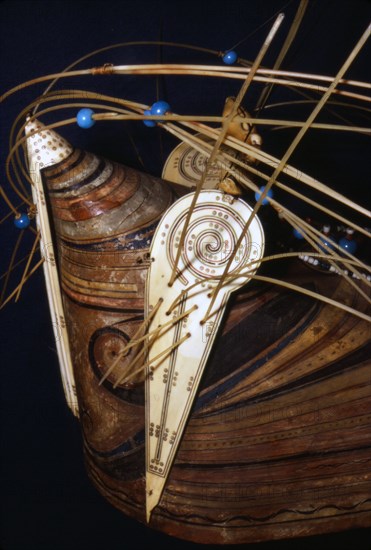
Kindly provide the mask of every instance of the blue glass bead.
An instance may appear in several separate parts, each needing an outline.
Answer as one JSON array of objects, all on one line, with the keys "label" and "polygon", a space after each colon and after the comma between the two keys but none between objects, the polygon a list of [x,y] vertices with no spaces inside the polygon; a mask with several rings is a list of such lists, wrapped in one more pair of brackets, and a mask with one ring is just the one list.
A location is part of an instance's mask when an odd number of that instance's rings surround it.
[{"label": "blue glass bead", "polygon": [[[270,204],[269,203],[269,201],[266,197],[268,197],[272,198],[274,193],[272,189],[269,189],[269,190],[265,198],[263,200],[261,204],[264,205]],[[261,186],[260,188],[260,192],[256,192],[255,195],[255,200],[258,201],[261,196],[261,195],[265,189],[265,186]]]},{"label": "blue glass bead", "polygon": [[298,239],[303,239],[305,238],[305,234],[298,230],[299,229],[294,229],[293,232],[294,237]]},{"label": "blue glass bead", "polygon": [[334,249],[334,245],[330,242],[324,237],[321,237],[321,240],[323,244],[323,246],[321,245],[319,245],[319,248],[327,253],[328,249]]},{"label": "blue glass bead", "polygon": [[[157,123],[151,120],[143,120],[143,123],[148,127],[155,127]],[[150,115],[152,114],[150,110],[144,110],[144,115]]]},{"label": "blue glass bead", "polygon": [[238,57],[236,52],[232,50],[230,50],[224,54],[222,58],[224,63],[228,65],[230,65],[234,64],[237,60]]},{"label": "blue glass bead", "polygon": [[320,237],[321,242],[322,240],[323,246],[319,245],[320,250],[326,252],[330,249],[334,249],[334,245],[331,243],[329,239],[335,240],[332,234],[330,233],[330,229],[331,229],[329,225],[323,225],[322,230],[323,236]]},{"label": "blue glass bead", "polygon": [[86,129],[90,128],[94,125],[96,121],[91,117],[94,113],[93,109],[87,108],[82,108],[77,114],[77,124],[82,128]]},{"label": "blue glass bead", "polygon": [[30,220],[29,216],[25,213],[24,213],[16,215],[14,221],[14,225],[19,229],[26,229],[30,224]]},{"label": "blue glass bead", "polygon": [[356,242],[345,237],[344,237],[339,240],[339,246],[351,254],[354,254],[357,248],[357,246]]},{"label": "blue glass bead", "polygon": [[160,100],[162,101],[158,101],[153,104],[150,111],[152,115],[159,115],[166,114],[169,110],[170,112],[170,105],[165,101]]}]

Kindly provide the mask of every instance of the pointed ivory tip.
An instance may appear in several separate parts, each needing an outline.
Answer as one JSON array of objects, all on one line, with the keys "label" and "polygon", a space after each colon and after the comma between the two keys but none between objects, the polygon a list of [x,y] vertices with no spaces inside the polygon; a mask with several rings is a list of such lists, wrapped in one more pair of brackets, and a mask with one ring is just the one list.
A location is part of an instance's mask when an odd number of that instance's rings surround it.
[{"label": "pointed ivory tip", "polygon": [[146,512],[146,522],[149,523],[151,518],[152,510],[149,510],[147,507]]},{"label": "pointed ivory tip", "polygon": [[36,120],[29,121],[29,117],[25,129],[25,133],[27,137],[27,146],[30,165],[37,166],[41,169],[47,166],[53,165],[67,158],[73,151],[72,146],[63,138],[53,130],[46,128],[40,121]]},{"label": "pointed ivory tip", "polygon": [[159,502],[161,495],[162,494],[152,490],[149,492],[147,492],[146,505],[146,520],[148,524],[150,521],[153,510],[157,505]]},{"label": "pointed ivory tip", "polygon": [[150,492],[150,495],[147,494],[146,505],[146,522],[149,523],[150,521],[153,509],[155,508],[158,503],[158,499],[157,498],[153,499],[153,496]]}]

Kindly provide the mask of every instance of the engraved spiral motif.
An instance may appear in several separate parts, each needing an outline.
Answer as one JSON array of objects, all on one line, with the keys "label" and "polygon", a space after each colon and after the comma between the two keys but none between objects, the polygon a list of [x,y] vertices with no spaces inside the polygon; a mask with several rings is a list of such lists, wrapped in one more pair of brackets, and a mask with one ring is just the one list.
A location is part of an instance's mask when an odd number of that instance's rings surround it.
[{"label": "engraved spiral motif", "polygon": [[[207,162],[207,157],[202,153],[194,149],[186,143],[180,143],[171,153],[167,160],[163,170],[162,177],[167,180],[176,182],[189,187],[196,185],[204,173]],[[230,163],[226,163],[223,167],[220,163],[214,163],[209,169],[203,187],[206,189],[216,187],[224,177],[230,167]],[[233,149],[225,145],[221,145],[221,150],[231,156],[235,157],[236,153]],[[197,135],[207,143],[212,143],[212,139]]]},{"label": "engraved spiral motif", "polygon": [[[251,211],[247,204],[239,202],[239,208],[222,200],[223,194],[217,194],[214,201],[204,201],[195,208],[186,234],[181,256],[181,275],[189,281],[190,276],[196,280],[205,279],[214,279],[222,275],[229,260],[233,255],[233,261],[229,269],[229,274],[240,269],[250,261],[259,258],[259,247],[254,245],[253,239],[250,230],[246,234],[236,252],[237,241],[243,230],[245,222]],[[177,216],[172,225],[167,227],[167,231],[162,234],[163,239],[162,243],[167,245],[167,252],[170,263],[174,265],[177,250],[180,245],[181,236],[187,213],[186,208]]]}]

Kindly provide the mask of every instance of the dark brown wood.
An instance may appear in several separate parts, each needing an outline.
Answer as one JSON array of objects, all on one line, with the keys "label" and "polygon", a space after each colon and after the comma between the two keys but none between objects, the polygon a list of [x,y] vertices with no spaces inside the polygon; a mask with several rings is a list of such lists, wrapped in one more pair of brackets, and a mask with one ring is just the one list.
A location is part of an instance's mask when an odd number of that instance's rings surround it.
[{"label": "dark brown wood", "polygon": [[[203,377],[202,386],[181,444],[162,499],[152,515],[150,526],[176,536],[203,543],[240,543],[301,536],[371,525],[371,475],[370,328],[365,321],[299,294],[261,284],[250,284],[235,299]],[[115,506],[130,516],[145,522],[144,419],[144,384],[138,379],[135,384],[113,387],[121,368],[132,359],[131,351],[121,359],[119,367],[99,386],[100,378],[143,321],[145,278],[149,263],[149,245],[157,222],[174,197],[169,185],[160,180],[85,153],[75,151],[64,162],[43,171],[53,212],[65,309],[75,373],[87,468],[94,485]],[[362,311],[366,308],[351,286],[336,276],[318,273],[295,260],[287,274],[288,280],[326,294]]]}]

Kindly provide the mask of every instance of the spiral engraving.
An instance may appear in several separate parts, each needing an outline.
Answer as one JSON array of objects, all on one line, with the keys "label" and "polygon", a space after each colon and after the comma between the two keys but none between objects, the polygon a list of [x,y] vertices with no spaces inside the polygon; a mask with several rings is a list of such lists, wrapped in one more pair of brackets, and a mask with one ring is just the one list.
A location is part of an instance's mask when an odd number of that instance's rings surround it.
[{"label": "spiral engraving", "polygon": [[[200,179],[204,174],[208,159],[204,154],[196,150],[186,143],[180,143],[170,154],[164,167],[162,175],[163,179],[184,185],[191,188],[195,186]],[[230,170],[231,163],[226,161],[223,165],[219,162],[210,166],[203,187],[206,189],[212,189],[217,187]],[[232,157],[236,157],[236,151],[230,147],[222,144],[221,151],[226,153]],[[212,144],[212,139],[204,136],[196,135],[201,139],[207,143]]]},{"label": "spiral engraving", "polygon": [[[255,244],[251,230],[247,231],[238,247],[238,241],[250,212],[250,207],[241,201],[236,201],[233,205],[223,200],[223,196],[220,192],[213,201],[202,201],[195,208],[184,239],[179,265],[180,279],[186,284],[194,281],[206,279],[210,280],[220,278],[232,256],[233,260],[228,272],[231,274],[240,270],[250,262],[260,257],[259,245]],[[187,212],[183,210],[174,220],[173,224],[165,226],[165,230],[162,234],[162,244],[166,246],[168,260],[172,266],[180,243]],[[238,210],[236,204],[240,205]]]}]

